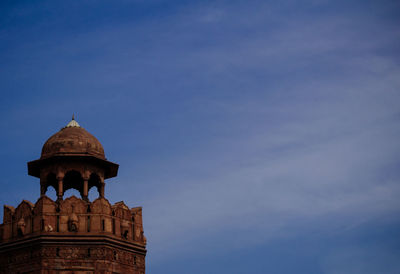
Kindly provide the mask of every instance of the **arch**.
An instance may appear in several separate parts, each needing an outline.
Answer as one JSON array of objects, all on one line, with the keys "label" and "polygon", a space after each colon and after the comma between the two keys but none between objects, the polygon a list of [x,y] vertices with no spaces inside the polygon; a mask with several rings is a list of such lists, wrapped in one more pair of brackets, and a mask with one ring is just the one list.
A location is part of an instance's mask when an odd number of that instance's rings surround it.
[{"label": "arch", "polygon": [[57,193],[56,189],[53,185],[49,185],[47,188],[46,193],[45,195],[51,199],[55,201],[57,198]]},{"label": "arch", "polygon": [[56,174],[52,172],[49,172],[46,177],[45,182],[41,184],[41,195],[46,195],[47,191],[49,186],[53,187],[56,192],[58,188],[58,182],[56,176]]},{"label": "arch", "polygon": [[77,190],[74,188],[69,188],[69,189],[64,191],[63,199],[64,197],[64,199],[74,196],[79,197],[81,193]]},{"label": "arch", "polygon": [[89,191],[88,195],[89,201],[92,201],[98,198],[99,196],[98,191],[96,187],[92,187]]},{"label": "arch", "polygon": [[101,181],[100,176],[96,173],[91,173],[91,174],[88,181],[88,186],[89,192],[92,187],[96,187],[98,193],[98,197],[100,197],[101,190],[100,192],[101,185]]},{"label": "arch", "polygon": [[80,192],[81,196],[83,196],[83,178],[81,174],[81,173],[75,170],[69,170],[65,175],[63,179],[63,195],[68,190],[72,188]]}]

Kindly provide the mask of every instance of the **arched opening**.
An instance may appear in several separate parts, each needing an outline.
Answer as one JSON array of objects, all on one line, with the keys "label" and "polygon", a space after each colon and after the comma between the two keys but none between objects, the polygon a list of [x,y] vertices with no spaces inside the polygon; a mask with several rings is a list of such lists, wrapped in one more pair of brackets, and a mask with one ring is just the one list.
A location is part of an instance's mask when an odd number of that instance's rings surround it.
[{"label": "arched opening", "polygon": [[54,201],[56,201],[57,197],[56,188],[53,186],[49,186],[48,188],[47,186],[46,196],[53,200]]},{"label": "arched opening", "polygon": [[[93,196],[93,192],[94,186],[97,190],[98,194],[94,199],[96,198],[100,196],[100,191],[101,183],[100,178],[96,173],[92,173],[89,178],[88,184],[89,190],[93,190],[91,191],[89,191],[89,200],[93,199],[91,196]],[[90,193],[92,192],[92,194]]]},{"label": "arched opening", "polygon": [[[49,197],[51,197],[47,193],[47,192],[49,189],[50,186],[50,192],[53,189],[55,192],[55,197],[57,196],[56,193],[56,191],[58,187],[58,183],[56,177],[57,176],[53,173],[49,173],[46,177],[46,181],[44,183],[41,187],[42,187],[41,192]],[[54,197],[52,197],[50,198],[54,199]],[[51,196],[52,194],[52,193],[50,194]]]},{"label": "arched opening", "polygon": [[[78,191],[79,194],[77,194],[78,198],[80,193],[81,198],[82,197],[83,191],[83,179],[80,173],[80,172],[73,170],[69,171],[65,174],[63,181],[64,194],[68,192],[69,193],[71,193],[71,191],[69,191],[67,190],[73,189]],[[72,193],[76,193],[73,191],[72,191]]]},{"label": "arched opening", "polygon": [[74,189],[71,188],[64,192],[64,199],[69,198],[67,197],[75,196],[79,198],[80,196],[80,192],[78,190]]},{"label": "arched opening", "polygon": [[89,191],[88,195],[89,201],[92,201],[98,198],[99,196],[99,195],[98,191],[96,187],[92,187]]}]

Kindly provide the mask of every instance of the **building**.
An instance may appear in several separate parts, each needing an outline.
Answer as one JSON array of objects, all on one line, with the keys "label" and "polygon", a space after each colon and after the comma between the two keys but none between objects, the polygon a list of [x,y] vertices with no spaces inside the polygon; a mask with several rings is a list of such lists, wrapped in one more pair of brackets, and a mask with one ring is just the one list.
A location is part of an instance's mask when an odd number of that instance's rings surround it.
[{"label": "building", "polygon": [[[86,273],[126,273],[145,274],[146,239],[143,233],[141,206],[129,209],[122,201],[111,205],[105,197],[105,180],[117,176],[118,165],[106,160],[102,145],[97,139],[83,128],[73,118],[70,123],[48,139],[43,147],[40,159],[28,163],[28,174],[40,179],[40,197],[34,204],[24,199],[16,208],[5,205],[3,222],[0,226],[0,273]],[[81,195],[80,199],[74,196],[63,199],[65,191],[72,188],[78,190]],[[99,197],[93,201],[89,201],[88,192],[93,186],[98,190]],[[45,195],[49,187],[53,187],[58,195],[55,202]]]}]

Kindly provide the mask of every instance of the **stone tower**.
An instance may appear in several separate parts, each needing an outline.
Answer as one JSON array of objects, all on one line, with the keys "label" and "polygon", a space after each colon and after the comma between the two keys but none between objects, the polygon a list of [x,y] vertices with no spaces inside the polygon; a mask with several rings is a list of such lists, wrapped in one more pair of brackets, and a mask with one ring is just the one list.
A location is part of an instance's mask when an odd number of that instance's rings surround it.
[{"label": "stone tower", "polygon": [[[102,145],[97,139],[83,128],[73,118],[70,123],[48,139],[43,147],[40,159],[28,163],[28,174],[40,179],[40,197],[34,204],[24,199],[16,208],[5,205],[3,222],[0,226],[0,273],[83,273],[124,273],[145,274],[146,239],[143,233],[141,206],[129,209],[122,201],[111,205],[104,196],[105,186],[105,180],[117,176],[118,165],[106,160]],[[72,188],[78,190],[81,195],[80,199],[74,196],[64,199],[65,191]],[[58,195],[55,202],[45,195],[49,187],[53,187]],[[89,201],[88,192],[93,187],[97,188],[99,197],[93,201]]]}]

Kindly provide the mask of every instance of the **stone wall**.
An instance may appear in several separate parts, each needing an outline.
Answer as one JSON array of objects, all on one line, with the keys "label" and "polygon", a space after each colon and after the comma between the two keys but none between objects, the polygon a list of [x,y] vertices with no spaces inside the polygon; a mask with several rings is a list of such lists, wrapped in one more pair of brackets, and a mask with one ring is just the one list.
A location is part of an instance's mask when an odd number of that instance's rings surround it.
[{"label": "stone wall", "polygon": [[142,208],[138,207],[129,209],[122,201],[112,205],[104,198],[99,198],[92,202],[88,202],[73,196],[59,202],[55,202],[46,196],[43,196],[34,204],[24,200],[15,209],[10,206],[4,206],[4,215],[3,222],[0,226],[0,273],[135,273],[139,274],[144,273],[145,267],[146,239],[143,232],[142,217]]}]

